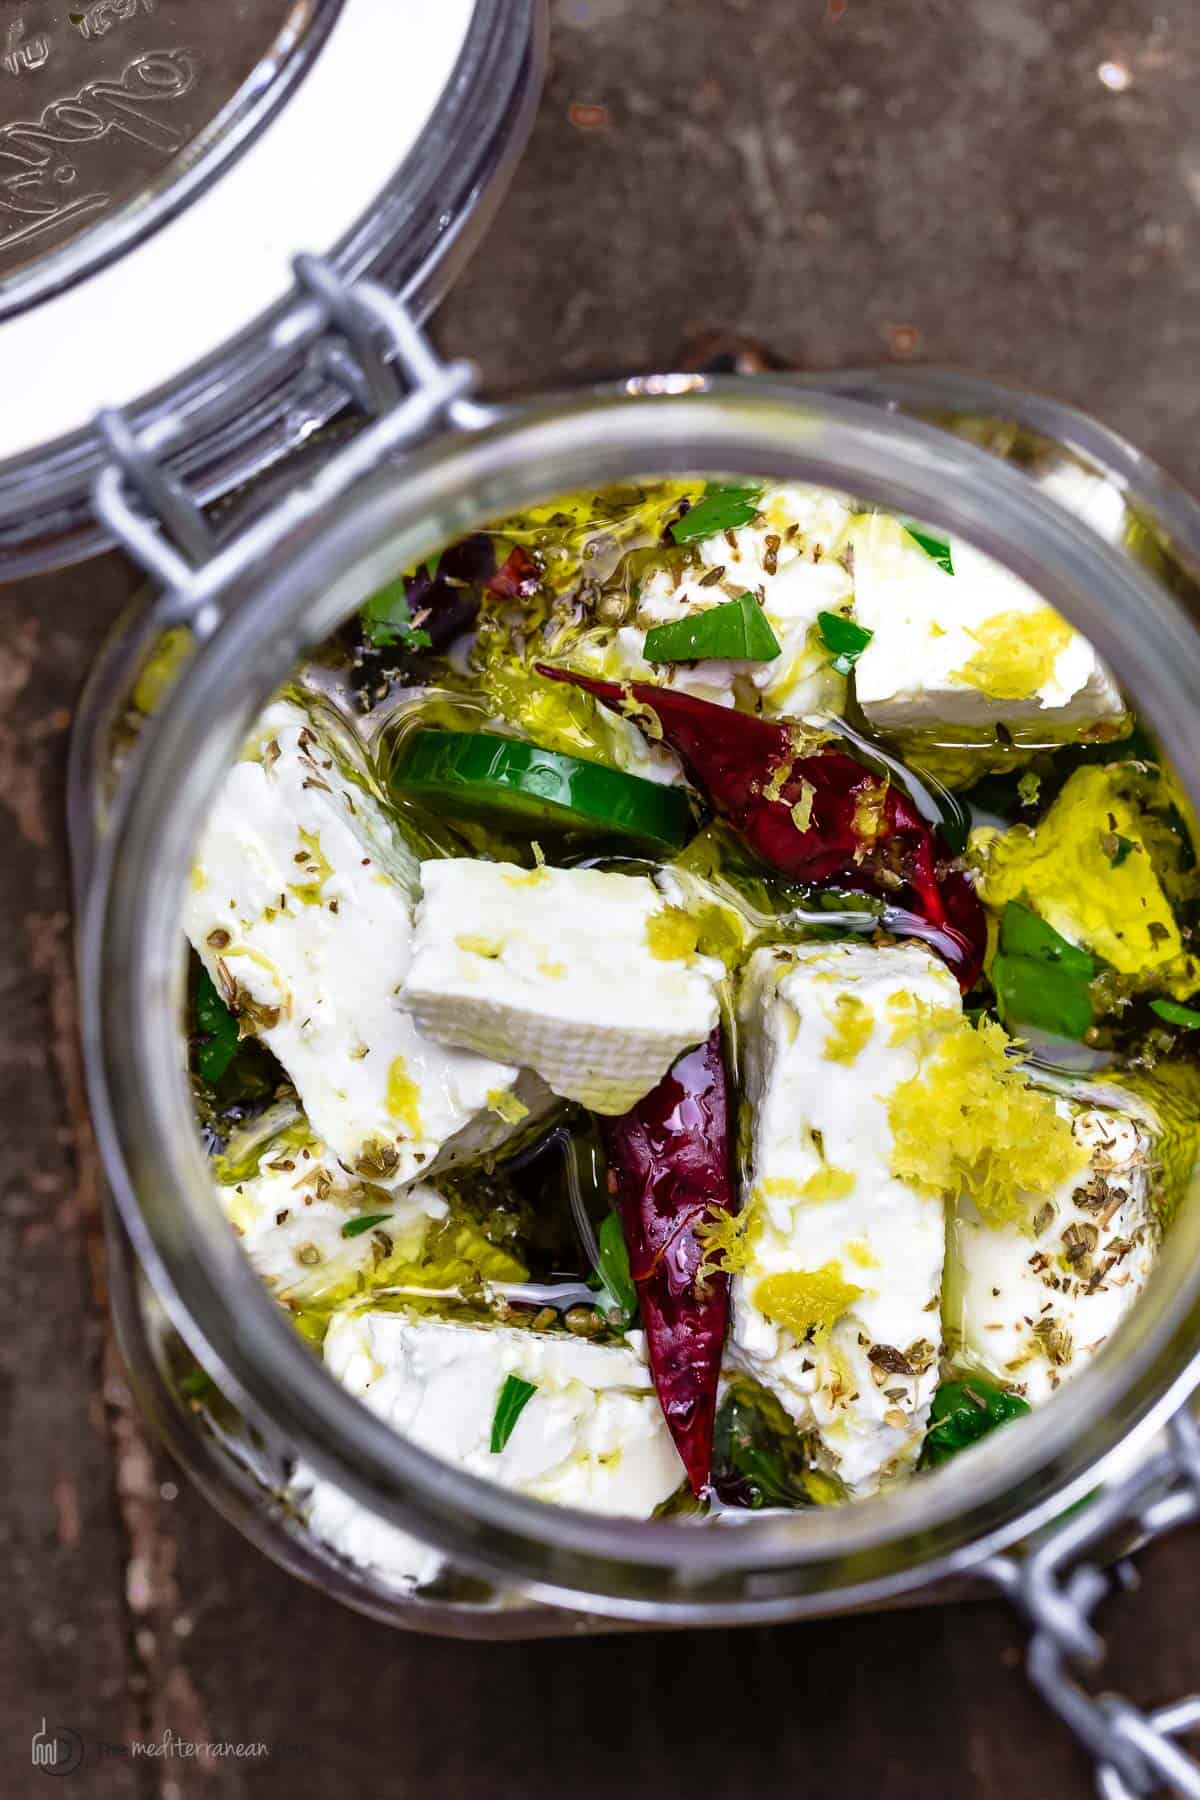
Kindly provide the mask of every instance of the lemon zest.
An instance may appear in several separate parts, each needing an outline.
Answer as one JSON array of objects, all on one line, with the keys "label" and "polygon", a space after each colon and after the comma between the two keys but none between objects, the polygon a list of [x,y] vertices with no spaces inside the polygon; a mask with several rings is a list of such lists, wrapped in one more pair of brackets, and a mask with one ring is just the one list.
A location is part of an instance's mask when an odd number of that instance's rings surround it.
[{"label": "lemon zest", "polygon": [[[970,850],[979,872],[978,888],[987,906],[1000,910],[1012,899],[1028,905],[1067,940],[1093,952],[1121,975],[1187,999],[1200,979],[1200,965],[1185,950],[1164,881],[1168,846],[1156,843],[1154,818],[1139,805],[1138,777],[1126,764],[1083,766],[1071,775],[1050,808],[1035,827],[1017,825],[1005,831],[976,831]],[[1112,846],[1122,837],[1133,845],[1135,851],[1115,861]]]},{"label": "lemon zest", "polygon": [[853,1064],[871,1037],[874,1027],[874,1019],[870,1010],[859,996],[849,993],[837,995],[831,1030],[824,1041],[823,1054],[826,1059],[848,1066]]},{"label": "lemon zest", "polygon": [[816,791],[815,786],[802,777],[800,798],[791,807],[792,820],[798,832],[803,833],[807,832],[811,825],[813,806]]},{"label": "lemon zest", "polygon": [[1038,1202],[1083,1168],[1088,1158],[1050,1096],[1032,1087],[1011,1052],[1011,1040],[998,1024],[984,1020],[977,1027],[960,1017],[923,1059],[916,1074],[894,1090],[887,1109],[893,1137],[891,1173],[928,1193],[941,1195],[953,1204],[961,1193],[969,1195],[987,1224],[1026,1223]]},{"label": "lemon zest", "polygon": [[702,1250],[702,1257],[697,1272],[697,1280],[702,1281],[712,1273],[732,1274],[748,1270],[751,1266],[754,1246],[761,1233],[763,1222],[762,1210],[756,1194],[752,1194],[748,1203],[739,1213],[734,1214],[720,1208],[714,1208],[700,1220],[696,1228],[696,1236]]},{"label": "lemon zest", "polygon": [[893,1021],[888,1047],[897,1048],[911,1043],[922,1057],[933,1048],[946,1030],[952,1029],[961,1022],[961,1013],[953,1006],[913,994],[910,990],[901,989],[889,996],[886,1004]]},{"label": "lemon zest", "polygon": [[791,777],[794,766],[794,759],[785,759],[776,764],[762,790],[763,798],[776,803],[782,799],[783,791]]},{"label": "lemon zest", "polygon": [[700,924],[679,907],[667,906],[648,916],[645,928],[645,937],[651,956],[659,960],[685,960],[695,952],[700,937]]},{"label": "lemon zest", "polygon": [[455,936],[455,945],[465,952],[493,960],[499,957],[503,950],[503,940],[483,934],[462,933]]},{"label": "lemon zest", "polygon": [[419,1139],[422,1134],[422,1122],[419,1108],[420,1088],[408,1073],[406,1061],[403,1056],[397,1056],[391,1062],[388,1072],[385,1103],[388,1115],[402,1126],[410,1139]]},{"label": "lemon zest", "polygon": [[995,700],[1026,700],[1053,678],[1057,660],[1073,639],[1073,628],[1048,606],[1034,611],[1014,609],[993,616],[970,632],[980,646],[963,668],[955,672],[958,679]]},{"label": "lemon zest", "polygon": [[487,1097],[487,1108],[510,1125],[516,1125],[529,1116],[530,1109],[524,1105],[512,1090],[489,1090]]},{"label": "lemon zest", "polygon": [[765,1316],[784,1326],[798,1339],[811,1338],[815,1343],[823,1340],[865,1290],[846,1281],[839,1263],[832,1261],[817,1269],[782,1272],[766,1276],[756,1284],[753,1296],[754,1303]]},{"label": "lemon zest", "polygon": [[768,1199],[777,1198],[801,1200],[805,1197],[804,1185],[791,1178],[785,1177],[766,1177],[756,1184],[755,1192]]},{"label": "lemon zest", "polygon": [[856,859],[872,847],[882,834],[884,827],[884,812],[888,791],[888,783],[885,779],[865,785],[856,795],[853,819],[853,827],[859,842],[856,852]]},{"label": "lemon zest", "polygon": [[814,1173],[803,1185],[801,1196],[805,1201],[818,1203],[836,1201],[847,1197],[856,1187],[856,1178],[852,1172],[832,1165],[827,1165]]}]

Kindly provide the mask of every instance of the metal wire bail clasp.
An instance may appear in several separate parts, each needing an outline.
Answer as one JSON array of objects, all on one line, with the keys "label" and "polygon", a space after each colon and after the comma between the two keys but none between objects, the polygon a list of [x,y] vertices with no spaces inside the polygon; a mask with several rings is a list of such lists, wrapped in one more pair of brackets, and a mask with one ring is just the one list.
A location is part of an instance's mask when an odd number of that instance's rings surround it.
[{"label": "metal wire bail clasp", "polygon": [[[417,443],[444,424],[473,431],[493,422],[495,412],[469,398],[478,380],[474,365],[464,361],[443,362],[401,301],[371,280],[348,285],[324,260],[301,254],[293,263],[298,292],[271,332],[270,355],[281,374],[302,358],[344,390],[348,404],[372,422],[333,453],[317,476],[303,483],[238,533],[221,539],[169,460],[186,427],[183,418],[173,411],[139,434],[122,411],[110,410],[100,415],[97,424],[112,456],[93,484],[93,505],[97,518],[164,590],[157,614],[163,624],[187,621],[197,636],[208,636],[221,621],[220,596],[225,586],[299,524],[336,500],[389,455]],[[186,425],[194,433],[198,422],[194,415]]]},{"label": "metal wire bail clasp", "polygon": [[1200,1428],[1186,1405],[1169,1422],[1166,1447],[1124,1479],[1074,1509],[1048,1539],[1024,1558],[994,1557],[983,1569],[1026,1615],[1033,1628],[1026,1665],[1031,1682],[1096,1759],[1097,1788],[1103,1800],[1139,1800],[1162,1792],[1200,1800],[1200,1764],[1174,1740],[1200,1728],[1200,1695],[1193,1695],[1146,1714],[1118,1694],[1089,1692],[1081,1677],[1101,1667],[1107,1648],[1092,1619],[1099,1601],[1131,1570],[1125,1562],[1110,1573],[1086,1555],[1120,1531],[1143,1543],[1200,1517]]}]

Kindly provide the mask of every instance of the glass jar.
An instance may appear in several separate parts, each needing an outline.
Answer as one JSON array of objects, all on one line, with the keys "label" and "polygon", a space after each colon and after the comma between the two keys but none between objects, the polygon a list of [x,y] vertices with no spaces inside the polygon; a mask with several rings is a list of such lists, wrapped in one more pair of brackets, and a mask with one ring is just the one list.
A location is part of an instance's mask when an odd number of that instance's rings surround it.
[{"label": "glass jar", "polygon": [[[447,369],[393,312],[391,353],[413,383],[409,395],[193,569],[126,503],[116,469],[99,492],[105,518],[168,584],[108,645],[79,714],[71,783],[87,1062],[96,1122],[116,1204],[112,1222],[117,1320],[141,1403],[194,1478],[240,1528],[287,1567],[368,1613],[413,1628],[486,1637],[568,1631],[610,1622],[721,1624],[851,1610],[954,1585],[980,1571],[1017,1591],[1022,1577],[1004,1551],[1029,1542],[1124,1470],[1150,1468],[1151,1444],[1200,1379],[1200,1208],[1183,1206],[1148,1288],[1112,1342],[1037,1417],[1037,1426],[997,1435],[930,1477],[847,1507],[754,1519],[727,1529],[601,1518],[527,1500],[447,1466],[394,1433],[332,1379],[271,1302],[219,1212],[192,1120],[187,1078],[179,917],[193,847],[213,789],[265,701],[296,663],[390,577],[485,523],[565,491],[636,477],[703,471],[794,479],[847,492],[965,536],[1032,585],[1093,640],[1161,737],[1194,804],[1200,803],[1200,507],[1134,450],[1077,412],[968,377],[919,372],[803,378],[648,377],[492,412],[468,400],[462,366]],[[324,1549],[282,1495],[288,1470],[298,1457],[371,1511],[443,1553],[444,1572],[429,1590],[407,1593]],[[114,786],[109,781],[111,730],[147,645],[166,623],[184,620],[194,649]],[[195,1357],[225,1397],[217,1408],[191,1409],[178,1378]],[[1127,1512],[1094,1501],[1087,1516],[1115,1525]]]}]

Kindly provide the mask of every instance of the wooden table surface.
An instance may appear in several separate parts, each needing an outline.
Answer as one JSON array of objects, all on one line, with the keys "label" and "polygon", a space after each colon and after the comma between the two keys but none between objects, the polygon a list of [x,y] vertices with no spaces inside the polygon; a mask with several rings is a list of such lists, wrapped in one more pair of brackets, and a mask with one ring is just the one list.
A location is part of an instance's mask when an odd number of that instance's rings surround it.
[{"label": "wooden table surface", "polygon": [[[261,1795],[445,1800],[783,1792],[1062,1800],[1091,1791],[1085,1763],[1025,1688],[1021,1628],[1001,1604],[933,1609],[783,1628],[499,1647],[409,1639],[363,1621],[278,1573],[193,1496],[139,1429],[106,1331],[97,1167],[78,1066],[61,796],[72,703],[98,643],[134,584],[128,567],[115,559],[0,591],[0,804],[5,814],[3,1089],[7,1145],[0,1219],[9,1306],[0,1351],[7,1500],[0,1519],[6,1598],[0,1642],[1,1795],[45,1792],[29,1751],[40,1722],[76,1729],[92,1746],[71,1790],[119,1800],[235,1800]],[[1197,373],[1200,363],[1200,9],[1180,0],[555,0],[552,69],[529,152],[491,234],[439,320],[443,347],[478,358],[494,391],[672,362],[682,342],[706,331],[747,333],[808,368],[914,359],[996,373],[1084,405],[1200,486]],[[1184,1691],[1200,1677],[1199,1546],[1185,1536],[1145,1558],[1145,1590],[1113,1603],[1110,1679],[1150,1704]],[[256,1763],[103,1758],[95,1747],[162,1735],[265,1741],[273,1755]]]}]

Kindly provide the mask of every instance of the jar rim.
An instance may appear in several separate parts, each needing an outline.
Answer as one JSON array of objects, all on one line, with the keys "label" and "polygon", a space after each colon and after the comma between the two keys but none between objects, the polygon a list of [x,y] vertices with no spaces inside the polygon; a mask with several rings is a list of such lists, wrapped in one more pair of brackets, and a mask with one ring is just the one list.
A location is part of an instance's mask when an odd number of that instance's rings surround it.
[{"label": "jar rim", "polygon": [[[583,1594],[591,1607],[628,1617],[768,1617],[816,1594],[877,1598],[965,1568],[1045,1521],[1091,1489],[1108,1461],[1155,1430],[1196,1380],[1200,1327],[1200,1210],[1183,1207],[1147,1291],[1097,1358],[1034,1416],[931,1476],[845,1507],[756,1519],[728,1530],[600,1517],[530,1500],[450,1466],[402,1438],[339,1385],[282,1317],[218,1213],[191,1115],[181,1038],[183,962],[178,943],[184,883],[206,804],[261,706],[303,655],[389,577],[472,528],[560,492],[634,476],[702,471],[798,479],[846,492],[963,535],[1032,584],[1091,638],[1176,751],[1173,763],[1194,805],[1200,806],[1200,737],[1190,696],[1200,690],[1200,637],[1177,599],[1023,474],[934,426],[822,388],[784,379],[648,378],[530,404],[476,434],[440,439],[362,485],[331,522],[299,528],[286,549],[230,596],[225,624],[199,648],[141,745],[98,860],[83,927],[84,1039],[98,1130],[124,1223],[179,1329],[226,1392],[274,1427],[308,1462],[374,1511],[465,1564],[556,1601]],[[1200,508],[1161,477],[1182,543],[1200,545]]]}]

